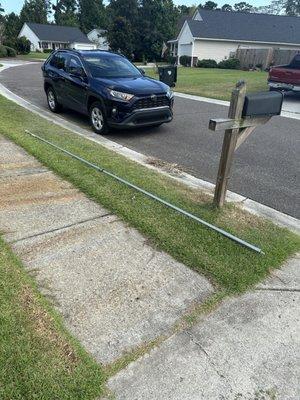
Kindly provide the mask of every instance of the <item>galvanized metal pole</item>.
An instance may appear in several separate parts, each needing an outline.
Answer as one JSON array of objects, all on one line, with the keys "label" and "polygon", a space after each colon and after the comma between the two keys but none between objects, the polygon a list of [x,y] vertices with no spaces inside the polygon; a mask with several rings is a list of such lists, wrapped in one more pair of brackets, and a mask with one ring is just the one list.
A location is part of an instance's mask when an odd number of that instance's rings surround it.
[{"label": "galvanized metal pole", "polygon": [[27,130],[25,130],[26,133],[35,138],[43,142],[64,153],[77,160],[102,173],[107,175],[120,182],[130,187],[159,202],[181,214],[195,221],[235,242],[249,249],[261,254],[264,254],[260,248],[245,241],[216,226],[215,226],[200,218],[188,212],[147,191],[112,173],[74,154],[39,136],[34,134]]}]

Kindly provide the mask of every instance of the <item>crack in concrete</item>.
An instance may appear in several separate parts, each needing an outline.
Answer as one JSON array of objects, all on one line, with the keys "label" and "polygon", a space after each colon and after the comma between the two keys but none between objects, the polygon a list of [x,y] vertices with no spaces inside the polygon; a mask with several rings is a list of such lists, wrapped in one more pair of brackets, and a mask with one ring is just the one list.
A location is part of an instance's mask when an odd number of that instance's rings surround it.
[{"label": "crack in concrete", "polygon": [[208,360],[210,364],[220,378],[226,381],[226,383],[232,393],[233,389],[230,383],[226,377],[226,376],[221,373],[218,369],[208,353],[207,352],[199,342],[195,340],[195,339],[191,333],[187,331],[185,331],[184,334],[188,335],[190,339],[196,346],[200,348],[200,350],[204,353]]},{"label": "crack in concrete", "polygon": [[0,175],[0,179],[3,180],[4,180],[7,178],[15,177],[30,176],[38,175],[42,174],[47,173],[50,171],[45,169],[44,170],[26,171],[25,171],[22,173],[11,173],[5,174]]},{"label": "crack in concrete", "polygon": [[255,288],[256,291],[271,291],[288,292],[300,292],[300,288],[289,288],[273,287],[263,287],[261,288]]},{"label": "crack in concrete", "polygon": [[18,243],[22,241],[34,238],[65,229],[72,227],[92,221],[106,217],[112,215],[112,213],[107,213],[102,215],[91,218],[84,220],[78,221],[72,224],[66,225],[46,231],[40,232],[36,234],[27,236],[16,240],[10,241],[11,244]]}]

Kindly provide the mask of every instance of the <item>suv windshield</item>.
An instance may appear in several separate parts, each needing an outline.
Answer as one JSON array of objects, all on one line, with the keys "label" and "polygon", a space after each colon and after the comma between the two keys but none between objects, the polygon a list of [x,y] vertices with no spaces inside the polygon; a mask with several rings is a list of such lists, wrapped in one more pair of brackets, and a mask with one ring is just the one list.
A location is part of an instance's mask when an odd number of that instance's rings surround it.
[{"label": "suv windshield", "polygon": [[132,65],[127,59],[120,56],[114,55],[110,56],[106,54],[105,55],[97,54],[90,54],[86,55],[82,55],[90,71],[91,75],[95,78],[129,78],[140,77],[141,75],[137,68]]}]

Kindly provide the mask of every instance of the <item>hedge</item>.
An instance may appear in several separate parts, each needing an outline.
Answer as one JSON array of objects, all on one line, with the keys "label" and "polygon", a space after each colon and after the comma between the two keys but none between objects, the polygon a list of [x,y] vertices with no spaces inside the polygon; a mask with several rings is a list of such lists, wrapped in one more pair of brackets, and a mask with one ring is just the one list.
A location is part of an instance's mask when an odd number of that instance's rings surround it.
[{"label": "hedge", "polygon": [[16,57],[17,55],[17,53],[15,49],[11,47],[6,46],[7,54],[8,57]]},{"label": "hedge", "polygon": [[203,60],[198,60],[197,65],[197,67],[204,68],[217,68],[218,66],[217,62],[215,60],[211,59],[201,59]]},{"label": "hedge", "polygon": [[0,45],[0,56],[1,58],[6,57],[8,56],[7,47],[3,45]]},{"label": "hedge", "polygon": [[233,58],[228,58],[230,59],[223,60],[218,64],[218,68],[225,69],[239,69],[240,67],[240,63],[239,59]]},{"label": "hedge", "polygon": [[183,55],[182,57],[181,55],[179,60],[181,65],[188,67],[191,66],[191,57],[189,56]]}]

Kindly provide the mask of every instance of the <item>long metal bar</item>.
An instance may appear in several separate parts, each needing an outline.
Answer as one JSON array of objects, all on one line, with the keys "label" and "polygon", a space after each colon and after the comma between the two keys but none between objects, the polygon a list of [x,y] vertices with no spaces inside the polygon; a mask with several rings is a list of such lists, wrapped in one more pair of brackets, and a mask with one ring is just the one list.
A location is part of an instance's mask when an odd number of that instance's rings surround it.
[{"label": "long metal bar", "polygon": [[114,174],[74,154],[39,136],[34,134],[27,130],[25,130],[26,133],[35,138],[51,146],[75,159],[81,162],[98,171],[103,173],[124,184],[163,204],[168,207],[189,218],[224,236],[245,247],[258,253],[264,254],[260,248],[245,241],[216,226],[215,226],[200,218],[180,208],[157,196],[149,192]]}]

